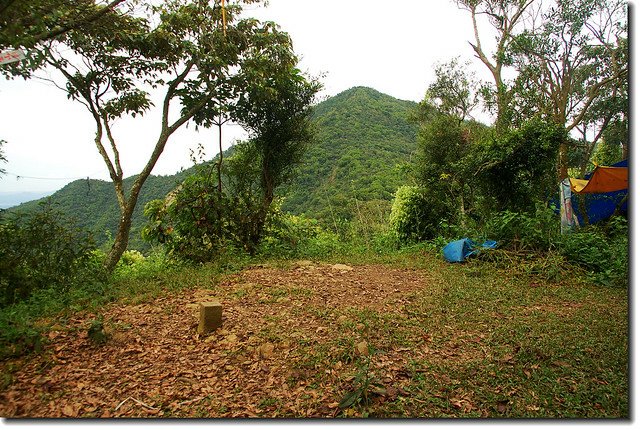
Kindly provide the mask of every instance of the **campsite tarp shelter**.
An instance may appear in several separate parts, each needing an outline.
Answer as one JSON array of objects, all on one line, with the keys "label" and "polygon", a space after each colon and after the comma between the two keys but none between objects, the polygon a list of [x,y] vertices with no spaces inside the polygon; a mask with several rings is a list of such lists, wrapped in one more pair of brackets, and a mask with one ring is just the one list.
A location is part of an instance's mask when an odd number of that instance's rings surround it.
[{"label": "campsite tarp shelter", "polygon": [[563,231],[570,229],[577,224],[583,226],[587,224],[593,224],[608,218],[617,212],[626,216],[628,208],[628,159],[610,166],[597,166],[594,171],[583,179],[567,178],[561,184],[561,210]]}]

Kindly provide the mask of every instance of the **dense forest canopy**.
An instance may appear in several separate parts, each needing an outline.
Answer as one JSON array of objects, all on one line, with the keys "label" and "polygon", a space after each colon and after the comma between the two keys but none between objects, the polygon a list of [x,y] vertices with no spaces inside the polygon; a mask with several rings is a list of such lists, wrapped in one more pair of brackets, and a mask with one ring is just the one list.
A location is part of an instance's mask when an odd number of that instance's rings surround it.
[{"label": "dense forest canopy", "polygon": [[354,87],[318,104],[314,110],[314,118],[317,131],[316,141],[307,152],[304,163],[291,187],[286,190],[283,209],[298,214],[303,214],[330,222],[337,219],[352,219],[356,211],[357,201],[363,202],[375,200],[390,201],[399,185],[406,181],[406,167],[415,148],[416,126],[409,122],[410,113],[415,106],[414,102],[398,100],[370,88]]}]

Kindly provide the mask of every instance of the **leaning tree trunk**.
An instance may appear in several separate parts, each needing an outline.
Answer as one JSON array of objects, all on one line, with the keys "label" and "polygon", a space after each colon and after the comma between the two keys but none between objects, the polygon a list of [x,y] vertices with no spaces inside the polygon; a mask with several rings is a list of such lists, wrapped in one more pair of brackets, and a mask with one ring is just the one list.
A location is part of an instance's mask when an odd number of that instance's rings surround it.
[{"label": "leaning tree trunk", "polygon": [[[120,259],[127,248],[129,239],[129,235],[132,223],[132,214],[136,204],[129,204],[126,211],[121,216],[114,242],[110,250],[104,263],[104,267],[108,272],[112,272],[115,268]],[[130,205],[131,210],[127,210]]]},{"label": "leaning tree trunk", "polygon": [[163,151],[170,136],[173,131],[165,127],[158,140],[151,156],[146,165],[134,182],[125,205],[121,210],[121,217],[118,226],[114,243],[111,248],[104,263],[105,269],[109,272],[113,271],[128,246],[129,234],[131,229],[133,213],[137,204],[141,189],[147,179],[150,175],[152,170]]},{"label": "leaning tree trunk", "polygon": [[140,191],[148,176],[151,169],[144,169],[142,173],[137,177],[133,185],[128,199],[125,206],[121,210],[121,215],[114,242],[110,250],[104,263],[104,266],[108,272],[112,272],[115,268],[121,257],[126,250],[128,245],[129,237],[132,224],[133,213],[137,204]]}]

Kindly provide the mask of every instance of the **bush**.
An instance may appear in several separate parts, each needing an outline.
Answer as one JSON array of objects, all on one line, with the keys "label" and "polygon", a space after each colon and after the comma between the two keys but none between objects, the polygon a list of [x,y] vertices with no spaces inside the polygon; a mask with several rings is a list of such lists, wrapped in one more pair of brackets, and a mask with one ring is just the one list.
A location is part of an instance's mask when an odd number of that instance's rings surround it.
[{"label": "bush", "polygon": [[538,205],[533,213],[524,212],[518,213],[508,210],[497,213],[487,220],[483,229],[483,234],[486,238],[499,242],[501,247],[515,250],[546,251],[555,248],[560,234],[559,219],[552,209]]},{"label": "bush", "polygon": [[259,251],[262,256],[283,258],[300,258],[304,257],[313,258],[325,256],[335,252],[341,245],[340,237],[336,234],[323,229],[317,220],[284,213],[280,209],[277,203],[268,218],[265,229],[265,236],[260,245]]},{"label": "bush", "polygon": [[589,271],[593,280],[600,285],[626,287],[628,283],[628,269],[629,263],[628,240],[628,224],[626,219],[622,217],[614,217],[604,224],[586,227],[567,235],[563,235],[559,243],[560,252],[569,261],[579,265]]},{"label": "bush", "polygon": [[395,198],[391,209],[390,220],[390,228],[401,242],[413,242],[433,239],[438,235],[440,223],[444,220],[450,218],[451,212],[437,195],[431,192],[426,188],[421,188],[413,186],[401,186],[396,192]]},{"label": "bush", "polygon": [[272,207],[261,186],[261,167],[257,160],[256,152],[250,141],[235,145],[233,156],[227,158],[222,168],[222,189],[215,173],[216,163],[206,163],[196,166],[196,172],[185,179],[179,188],[162,200],[155,200],[146,204],[144,213],[149,218],[149,222],[143,229],[142,233],[145,240],[158,242],[165,245],[170,252],[181,258],[196,262],[206,262],[215,261],[220,254],[233,253],[241,249],[253,255],[264,234],[264,223]]},{"label": "bush", "polygon": [[519,213],[504,211],[496,214],[488,220],[483,230],[484,238],[498,241],[502,249],[538,253],[540,257],[557,259],[559,254],[567,263],[581,267],[589,272],[592,280],[600,285],[625,287],[628,283],[628,267],[629,263],[628,242],[628,221],[622,217],[615,217],[601,224],[584,227],[569,234],[560,234],[558,217],[548,208],[539,205],[533,213]]},{"label": "bush", "polygon": [[78,282],[79,275],[87,270],[87,264],[91,258],[91,251],[95,249],[93,242],[88,234],[74,227],[74,222],[53,207],[50,201],[42,202],[38,211],[30,214],[0,214],[0,308],[29,298],[35,291],[51,288],[60,291],[67,291],[73,283]]}]

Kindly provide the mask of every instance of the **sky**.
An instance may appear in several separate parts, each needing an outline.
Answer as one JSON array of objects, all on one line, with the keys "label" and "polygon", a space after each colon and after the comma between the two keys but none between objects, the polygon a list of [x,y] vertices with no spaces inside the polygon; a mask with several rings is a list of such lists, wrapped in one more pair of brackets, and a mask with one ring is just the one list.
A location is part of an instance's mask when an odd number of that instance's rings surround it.
[{"label": "sky", "polygon": [[[248,5],[246,14],[262,20],[275,21],[291,35],[296,53],[301,59],[300,68],[314,76],[324,75],[322,98],[330,97],[354,86],[368,86],[397,98],[419,101],[433,77],[432,66],[456,56],[472,60],[472,52],[467,42],[472,38],[469,16],[448,0],[404,0],[395,2],[374,0],[270,0],[267,7]],[[26,81],[20,79],[10,80],[0,77],[0,139],[7,141],[2,150],[9,161],[2,166],[8,173],[0,178],[0,193],[54,191],[74,180],[87,177],[108,180],[107,170],[93,143],[94,127],[91,117],[81,104],[67,99],[64,92],[49,83],[33,79]],[[138,173],[146,162],[157,137],[159,115],[150,112],[142,119],[120,119],[115,128],[116,138],[122,141],[121,150],[125,177]],[[173,135],[153,172],[157,175],[169,175],[191,166],[190,153],[202,143],[209,159],[216,154],[217,131],[213,130],[195,130],[192,124]],[[223,130],[224,148],[246,136],[241,127],[232,124]]]}]

